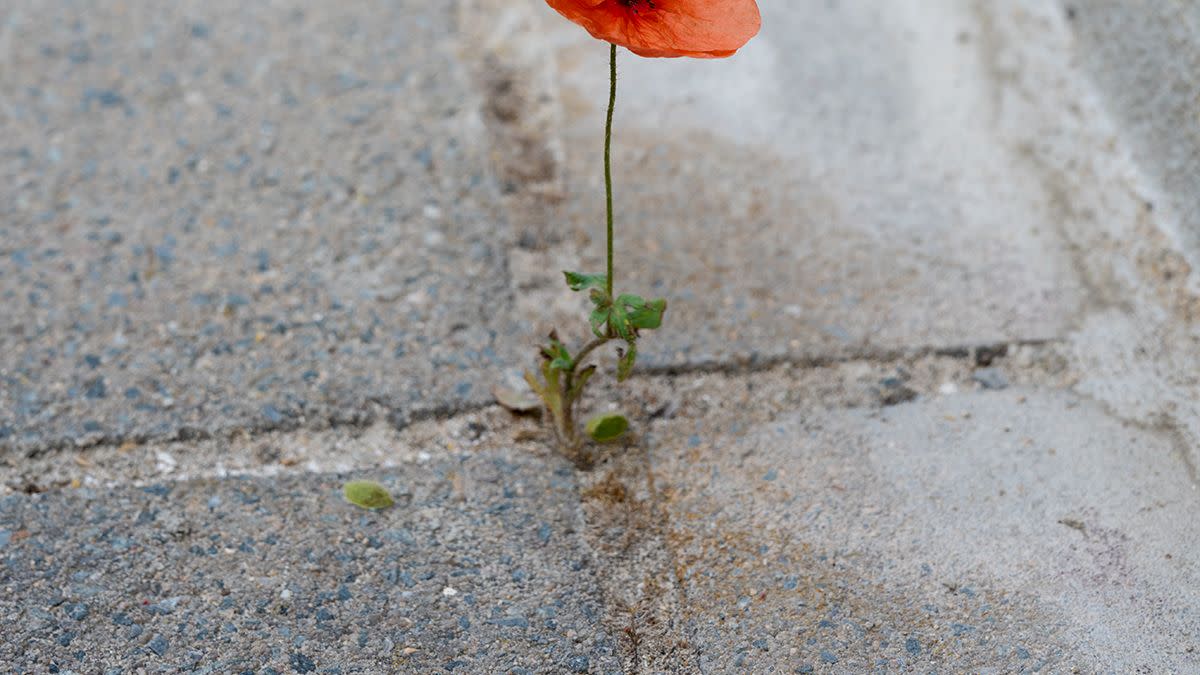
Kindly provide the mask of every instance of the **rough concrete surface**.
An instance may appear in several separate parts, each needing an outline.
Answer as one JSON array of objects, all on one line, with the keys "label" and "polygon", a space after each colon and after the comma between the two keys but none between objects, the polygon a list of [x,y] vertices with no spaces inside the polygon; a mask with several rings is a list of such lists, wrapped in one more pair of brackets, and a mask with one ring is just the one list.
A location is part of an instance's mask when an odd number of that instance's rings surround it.
[{"label": "rough concrete surface", "polygon": [[16,2],[0,22],[0,93],[0,301],[0,446],[37,451],[52,446],[142,438],[201,437],[241,429],[352,422],[373,402],[400,418],[487,400],[487,375],[511,360],[513,323],[490,307],[507,302],[505,222],[488,169],[478,103],[456,51],[461,46],[450,5],[364,0],[347,3],[129,2]]},{"label": "rough concrete surface", "polygon": [[[600,377],[586,409],[628,413],[635,432],[580,471],[556,455],[539,420],[489,405],[489,388],[528,365],[533,338],[556,326],[578,339],[583,301],[562,288],[560,268],[599,269],[602,250],[601,149],[607,51],[538,0],[188,2],[23,1],[0,15],[0,70],[0,663],[3,672],[589,672],[594,673],[1199,672],[1200,429],[1193,160],[1195,12],[1183,3],[865,0],[763,3],[764,33],[730,61],[644,61],[623,53],[615,140],[619,288],[670,298],[665,328],[646,335],[640,374],[622,387]],[[338,489],[345,477],[379,478],[400,497],[394,508],[371,514],[345,504]]]},{"label": "rough concrete surface", "polygon": [[57,494],[5,498],[0,508],[4,592],[0,612],[6,626],[0,645],[3,672],[278,672],[506,672],[617,672],[616,642],[600,625],[601,606],[594,579],[603,573],[580,544],[574,472],[566,460],[509,452],[443,454],[437,460],[375,475],[396,495],[399,507],[367,514],[341,499],[342,476],[315,475],[277,479],[200,480],[109,491],[80,490]]}]

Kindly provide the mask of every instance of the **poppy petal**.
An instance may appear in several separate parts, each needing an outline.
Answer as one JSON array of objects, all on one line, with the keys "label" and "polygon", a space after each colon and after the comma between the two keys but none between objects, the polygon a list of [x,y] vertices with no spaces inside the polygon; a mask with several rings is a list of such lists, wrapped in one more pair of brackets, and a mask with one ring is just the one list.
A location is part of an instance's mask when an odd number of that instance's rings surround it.
[{"label": "poppy petal", "polygon": [[760,30],[761,20],[756,0],[547,0],[548,4],[566,18],[580,25],[596,38],[625,47],[636,54],[647,57],[679,57],[716,58],[730,56],[743,46]]}]

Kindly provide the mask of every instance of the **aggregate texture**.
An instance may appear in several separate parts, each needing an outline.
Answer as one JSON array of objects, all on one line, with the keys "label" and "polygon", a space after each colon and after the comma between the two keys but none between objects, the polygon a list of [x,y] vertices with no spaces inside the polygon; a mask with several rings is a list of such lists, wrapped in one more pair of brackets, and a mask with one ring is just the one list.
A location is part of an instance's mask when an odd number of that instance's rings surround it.
[{"label": "aggregate texture", "polygon": [[255,673],[503,672],[516,673],[618,672],[615,640],[603,630],[596,578],[603,573],[581,544],[574,471],[563,459],[536,460],[526,453],[499,450],[451,455],[373,475],[391,490],[398,505],[382,512],[366,512],[340,498],[343,476],[314,474],[263,479],[237,478],[152,484],[139,488],[66,491],[0,500],[0,619],[0,671],[15,673],[80,672],[115,674],[140,672]]},{"label": "aggregate texture", "polygon": [[521,343],[508,316],[507,227],[487,165],[480,106],[457,50],[461,48],[452,5],[372,0],[341,2],[76,2],[17,0],[0,24],[0,305],[0,448],[30,453],[49,448],[139,439],[200,438],[237,431],[363,422],[373,404],[398,421],[486,402],[489,381]]}]

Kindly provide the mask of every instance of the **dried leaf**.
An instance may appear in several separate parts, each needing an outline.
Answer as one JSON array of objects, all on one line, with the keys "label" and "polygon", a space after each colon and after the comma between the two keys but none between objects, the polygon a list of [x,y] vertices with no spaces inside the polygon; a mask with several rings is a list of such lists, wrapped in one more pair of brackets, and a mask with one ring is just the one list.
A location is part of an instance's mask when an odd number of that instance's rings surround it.
[{"label": "dried leaf", "polygon": [[542,407],[542,402],[535,393],[497,385],[492,388],[492,392],[497,402],[503,407],[514,413],[533,413]]}]

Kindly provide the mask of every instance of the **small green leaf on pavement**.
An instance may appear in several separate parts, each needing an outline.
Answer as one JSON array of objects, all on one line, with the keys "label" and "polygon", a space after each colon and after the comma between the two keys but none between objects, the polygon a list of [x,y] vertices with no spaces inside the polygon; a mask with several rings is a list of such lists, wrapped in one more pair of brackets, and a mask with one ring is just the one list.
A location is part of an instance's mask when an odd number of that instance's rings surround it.
[{"label": "small green leaf on pavement", "polygon": [[366,509],[383,509],[393,505],[394,501],[386,489],[378,483],[371,481],[352,481],[345,484],[343,489],[346,499],[351,503]]},{"label": "small green leaf on pavement", "polygon": [[581,291],[589,289],[602,289],[606,287],[607,276],[603,274],[585,274],[568,271],[564,271],[566,282],[572,291]]},{"label": "small green leaf on pavement", "polygon": [[616,440],[626,433],[629,427],[629,422],[624,416],[617,414],[605,414],[593,418],[586,424],[586,433],[594,440],[602,443]]},{"label": "small green leaf on pavement", "polygon": [[628,342],[628,349],[621,354],[618,363],[618,381],[623,382],[628,379],[632,372],[637,358],[637,348],[635,342]]}]

